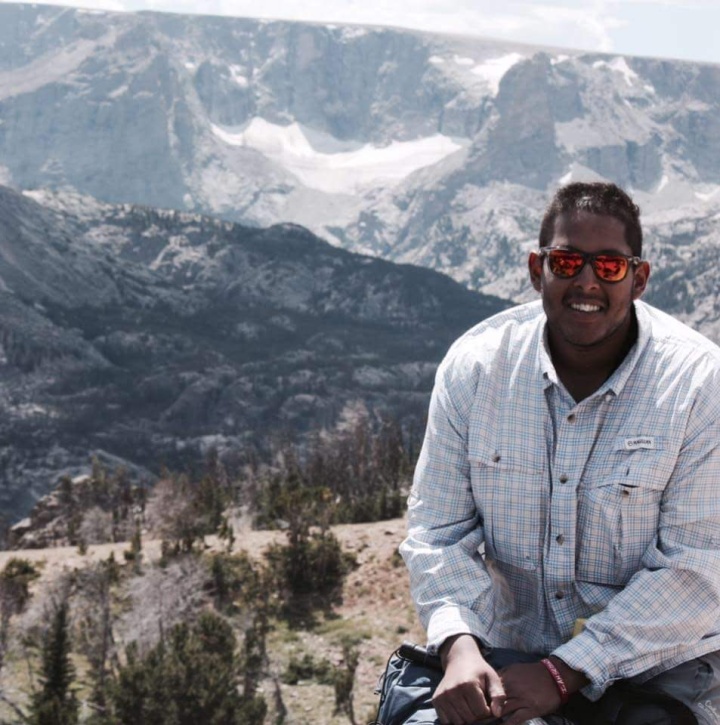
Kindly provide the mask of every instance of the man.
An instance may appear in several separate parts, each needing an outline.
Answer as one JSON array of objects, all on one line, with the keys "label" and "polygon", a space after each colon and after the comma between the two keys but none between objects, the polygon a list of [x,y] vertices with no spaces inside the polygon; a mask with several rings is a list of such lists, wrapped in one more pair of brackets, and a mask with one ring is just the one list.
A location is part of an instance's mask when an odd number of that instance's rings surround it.
[{"label": "man", "polygon": [[[429,647],[441,655],[444,673],[431,701],[435,711],[408,721],[462,725],[500,718],[507,725],[547,716],[542,722],[611,723],[720,723],[720,479],[720,349],[698,333],[640,301],[651,271],[643,258],[638,206],[616,185],[576,183],[560,188],[547,210],[539,233],[540,250],[529,254],[529,276],[542,301],[517,307],[480,323],[455,343],[438,370],[425,439],[409,501],[409,535],[400,548],[410,573],[414,601],[427,632]],[[498,671],[485,647],[514,649],[518,657]]]}]

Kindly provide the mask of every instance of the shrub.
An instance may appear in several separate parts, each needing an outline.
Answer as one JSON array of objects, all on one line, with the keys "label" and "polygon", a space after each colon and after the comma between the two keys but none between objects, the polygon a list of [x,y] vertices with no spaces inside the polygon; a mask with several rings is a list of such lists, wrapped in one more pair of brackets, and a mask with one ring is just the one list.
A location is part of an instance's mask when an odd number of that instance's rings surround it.
[{"label": "shrub", "polygon": [[338,539],[330,532],[312,532],[293,537],[289,534],[289,543],[285,546],[277,544],[270,546],[266,553],[277,591],[281,594],[284,602],[284,615],[295,624],[309,624],[312,620],[312,609],[329,610],[340,598],[342,585],[347,574],[355,564],[355,555],[344,552]]},{"label": "shrub", "polygon": [[288,663],[287,667],[281,678],[282,682],[289,685],[297,685],[300,680],[314,680],[321,684],[330,685],[334,685],[335,679],[335,672],[331,663],[326,659],[316,660],[310,653],[306,653],[299,659],[293,655]]},{"label": "shrub", "polygon": [[262,722],[267,709],[264,699],[252,693],[240,694],[238,690],[238,664],[235,652],[236,642],[232,629],[224,619],[212,613],[207,612],[202,614],[193,628],[184,623],[175,626],[162,641],[141,658],[136,646],[130,646],[126,651],[127,661],[120,669],[116,683],[111,689],[111,701],[117,721],[123,725],[135,725],[140,722],[155,725],[228,725]]},{"label": "shrub", "polygon": [[11,557],[0,574],[0,608],[9,610],[9,614],[20,613],[30,597],[29,587],[31,582],[41,575],[33,563],[23,558]]},{"label": "shrub", "polygon": [[223,553],[212,555],[210,566],[210,591],[214,598],[217,608],[231,612],[235,611],[238,607],[250,605],[254,607],[263,601],[269,595],[272,583],[266,581],[267,573],[257,564],[252,561],[245,551],[234,555]]}]

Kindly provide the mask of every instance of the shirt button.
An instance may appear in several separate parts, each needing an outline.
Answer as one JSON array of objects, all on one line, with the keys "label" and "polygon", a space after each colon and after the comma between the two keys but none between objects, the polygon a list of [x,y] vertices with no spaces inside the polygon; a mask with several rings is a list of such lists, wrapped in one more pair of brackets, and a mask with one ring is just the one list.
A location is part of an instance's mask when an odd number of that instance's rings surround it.
[{"label": "shirt button", "polygon": [[560,545],[564,544],[565,538],[563,534],[559,534],[556,538],[556,542]]},{"label": "shirt button", "polygon": [[501,456],[500,455],[496,453],[492,458],[493,462],[498,462],[501,460]]},{"label": "shirt button", "polygon": [[567,475],[566,474],[562,474],[559,478],[560,483],[562,484],[567,483],[569,479]]},{"label": "shirt button", "polygon": [[570,422],[574,422],[576,417],[574,413],[572,413],[568,415],[567,420]]},{"label": "shirt button", "polygon": [[555,598],[559,600],[563,599],[565,595],[565,594],[562,590],[555,592]]}]

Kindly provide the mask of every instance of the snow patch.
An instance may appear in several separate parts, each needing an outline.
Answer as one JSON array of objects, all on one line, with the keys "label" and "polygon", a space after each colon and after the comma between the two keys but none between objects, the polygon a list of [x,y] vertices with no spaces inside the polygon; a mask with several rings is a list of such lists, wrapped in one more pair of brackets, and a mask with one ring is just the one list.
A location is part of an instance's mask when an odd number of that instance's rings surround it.
[{"label": "snow patch", "polygon": [[630,69],[624,57],[619,57],[610,62],[609,67],[614,71],[622,74],[628,86],[632,86],[634,81],[638,80],[638,75]]},{"label": "snow patch", "polygon": [[[152,270],[156,270],[169,263],[172,267],[177,268],[187,265],[201,263],[207,256],[204,246],[195,247],[191,246],[185,236],[181,235],[174,235],[169,237],[168,242],[155,259],[150,263],[149,268]],[[153,236],[146,232],[145,236]]]},{"label": "snow patch", "polygon": [[129,90],[129,85],[125,84],[108,93],[108,98],[115,99],[121,96],[126,94]]},{"label": "snow patch", "polygon": [[618,57],[609,62],[605,61],[598,61],[594,62],[592,67],[597,69],[605,67],[624,76],[627,85],[632,86],[634,81],[638,81],[638,75],[628,66],[624,57]]},{"label": "snow patch", "polygon": [[19,417],[25,419],[37,416],[43,416],[53,418],[58,417],[58,413],[44,406],[33,403],[26,403],[13,406],[10,406],[10,410]]},{"label": "snow patch", "polygon": [[431,56],[428,60],[429,63],[434,64],[443,64],[445,63],[445,59],[439,56]]},{"label": "snow patch", "polygon": [[708,192],[695,191],[695,196],[699,199],[703,201],[708,201],[716,197],[720,192],[720,187],[716,187]]},{"label": "snow patch", "polygon": [[382,148],[371,144],[361,145],[355,142],[342,142],[329,135],[318,132],[296,123],[286,126],[272,124],[257,116],[244,126],[232,128],[212,125],[213,133],[226,144],[254,149],[279,164],[297,177],[308,187],[332,193],[354,194],[379,185],[394,185],[418,169],[434,164],[463,147],[463,143],[440,134],[425,138],[403,142],[394,141]]},{"label": "snow patch", "polygon": [[557,180],[559,185],[565,185],[574,181],[581,181],[585,182],[596,181],[602,181],[606,180],[600,174],[581,164],[574,162],[567,167],[567,172]]},{"label": "snow patch", "polygon": [[669,181],[669,176],[668,178],[667,174],[663,174],[663,175],[660,181],[656,190],[656,192],[659,192],[663,190],[667,185]]},{"label": "snow patch", "polygon": [[475,59],[467,57],[462,57],[454,54],[453,58],[454,62],[458,65],[465,66],[475,66]]},{"label": "snow patch", "polygon": [[229,68],[231,75],[232,79],[236,84],[242,88],[247,88],[249,84],[248,78],[244,75],[242,67],[235,65],[230,65]]},{"label": "snow patch", "polygon": [[509,69],[523,59],[523,56],[517,53],[511,53],[506,55],[488,60],[472,69],[471,73],[479,76],[484,79],[491,88],[495,94],[498,92],[500,81]]},{"label": "snow patch", "polygon": [[366,28],[359,27],[343,27],[342,32],[342,36],[344,40],[350,40],[363,37],[369,34]]},{"label": "snow patch", "polygon": [[551,65],[556,65],[561,63],[569,59],[570,56],[568,55],[561,54],[551,59]]}]

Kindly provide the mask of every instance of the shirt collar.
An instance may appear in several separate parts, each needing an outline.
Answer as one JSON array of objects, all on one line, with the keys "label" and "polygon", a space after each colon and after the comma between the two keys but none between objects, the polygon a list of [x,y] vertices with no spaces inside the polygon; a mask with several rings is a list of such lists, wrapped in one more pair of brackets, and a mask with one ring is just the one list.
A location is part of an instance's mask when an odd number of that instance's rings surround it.
[{"label": "shirt collar", "polygon": [[[598,389],[594,395],[602,395],[611,394],[616,396],[621,393],[649,342],[651,338],[651,321],[644,303],[637,301],[633,303],[638,327],[638,335],[635,343],[619,366],[605,383]],[[551,359],[548,346],[546,317],[542,316],[539,328],[540,342],[538,346],[538,368],[543,380],[543,388],[561,384]]]}]

